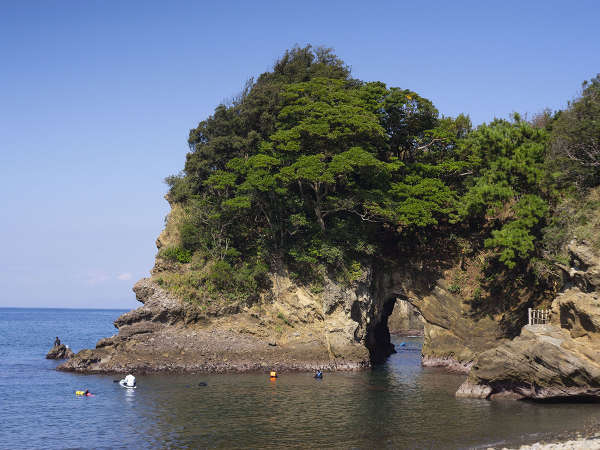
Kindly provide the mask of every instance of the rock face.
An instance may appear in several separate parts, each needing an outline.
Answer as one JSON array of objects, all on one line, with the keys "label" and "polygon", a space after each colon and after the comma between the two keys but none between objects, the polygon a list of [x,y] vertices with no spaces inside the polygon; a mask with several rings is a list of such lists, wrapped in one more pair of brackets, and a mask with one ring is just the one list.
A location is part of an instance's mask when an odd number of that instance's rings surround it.
[{"label": "rock face", "polygon": [[471,313],[470,306],[459,297],[450,292],[447,282],[440,271],[430,269],[424,264],[415,264],[396,267],[393,271],[383,274],[380,281],[380,298],[393,300],[397,298],[406,300],[418,310],[424,321],[424,336],[422,364],[426,366],[444,367],[451,370],[467,373],[477,353],[497,345],[504,339],[504,333],[501,329],[498,322],[488,317],[476,318]]},{"label": "rock face", "polygon": [[489,399],[503,397],[519,399],[524,398],[536,399],[587,398],[600,399],[600,258],[584,243],[574,241],[568,246],[571,257],[571,267],[564,268],[568,281],[564,290],[552,302],[550,323],[545,325],[528,325],[523,328],[520,336],[478,355],[466,381],[458,390],[457,396]]},{"label": "rock face", "polygon": [[168,371],[177,372],[283,370],[351,370],[364,368],[384,360],[394,349],[390,342],[388,322],[398,298],[403,299],[413,315],[416,306],[425,319],[424,364],[442,366],[461,371],[467,370],[476,353],[497,341],[497,325],[491,320],[475,321],[466,316],[461,300],[447,291],[442,280],[435,280],[435,274],[424,271],[419,267],[404,268],[376,276],[369,270],[350,287],[329,280],[320,294],[314,294],[296,285],[286,276],[273,275],[273,289],[260,301],[251,306],[237,307],[225,312],[211,313],[194,304],[179,301],[150,279],[141,279],[134,287],[137,299],[144,305],[119,317],[114,323],[119,331],[117,335],[100,340],[94,350],[83,350],[58,369],[82,372],[110,372],[114,373]]},{"label": "rock face", "polygon": [[351,370],[369,366],[369,354],[364,345],[353,344],[357,325],[344,311],[361,298],[355,291],[345,291],[336,286],[329,286],[328,303],[318,301],[304,290],[296,287],[287,279],[277,280],[280,291],[276,300],[247,307],[240,311],[215,317],[208,316],[201,308],[180,302],[151,280],[143,278],[133,287],[137,297],[144,305],[136,310],[123,315],[114,322],[119,331],[117,335],[100,340],[94,350],[84,350],[58,368],[62,370],[84,372],[104,372],[123,373],[133,371],[137,373],[161,371],[174,372],[207,372],[274,370]]},{"label": "rock face", "polygon": [[401,335],[415,335],[422,336],[424,328],[425,322],[419,310],[415,307],[407,300],[400,298],[397,299],[392,313],[388,319],[388,326],[390,333]]},{"label": "rock face", "polygon": [[[201,305],[179,299],[159,285],[161,274],[183,274],[189,265],[168,262],[158,257],[150,278],[140,280],[133,288],[136,296],[143,306],[120,317],[114,322],[119,334],[99,341],[94,350],[83,350],[58,369],[83,372],[221,371],[274,370],[350,370],[363,368],[383,361],[395,350],[390,341],[390,327],[422,327],[424,337],[423,360],[424,365],[443,366],[454,370],[467,371],[478,353],[498,344],[505,336],[496,321],[486,317],[476,318],[462,299],[450,292],[442,270],[432,262],[432,258],[423,257],[426,262],[399,257],[397,265],[380,268],[366,267],[360,278],[348,284],[326,279],[322,292],[316,293],[294,283],[285,272],[271,274],[272,289],[250,304],[232,303]],[[165,229],[157,240],[158,249],[178,244],[177,222],[183,211],[174,204]]]},{"label": "rock face", "polygon": [[[115,322],[119,334],[98,341],[95,349],[82,351],[60,366],[60,370],[83,372],[203,372],[289,370],[356,370],[384,361],[395,350],[390,340],[390,330],[421,328],[424,338],[422,365],[443,367],[469,374],[456,395],[477,398],[553,399],[569,397],[600,397],[600,259],[587,244],[575,242],[570,243],[571,265],[563,268],[567,282],[563,291],[553,300],[549,324],[523,327],[519,336],[511,340],[501,322],[506,312],[481,314],[473,303],[460,297],[455,285],[450,285],[456,265],[440,255],[397,257],[398,264],[375,268],[367,266],[358,280],[348,284],[326,279],[321,292],[316,293],[294,283],[285,272],[271,274],[272,288],[249,303],[229,302],[202,304],[182,300],[161,286],[161,274],[184,275],[192,266],[163,260],[158,256],[150,278],[140,280],[134,287],[135,296],[144,305],[119,317]],[[164,231],[157,240],[157,247],[176,245],[178,238],[177,218],[184,212],[175,204]],[[525,325],[526,317],[517,310],[507,321],[514,331]],[[534,302],[529,297],[520,307]]]},{"label": "rock face", "polygon": [[74,352],[65,345],[62,344],[57,346],[57,345],[53,346],[47,354],[45,359],[69,359],[74,356]]}]

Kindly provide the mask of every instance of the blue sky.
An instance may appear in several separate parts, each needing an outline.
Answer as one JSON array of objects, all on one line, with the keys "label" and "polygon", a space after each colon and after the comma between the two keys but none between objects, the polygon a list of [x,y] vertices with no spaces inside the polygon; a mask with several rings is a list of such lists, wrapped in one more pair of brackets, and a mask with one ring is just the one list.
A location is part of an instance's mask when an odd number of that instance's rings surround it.
[{"label": "blue sky", "polygon": [[268,2],[198,1],[0,1],[0,186],[2,194],[0,281],[0,306],[127,308],[138,306],[130,287],[138,279],[149,274],[156,250],[154,243],[168,211],[163,178],[183,168],[188,131],[224,100],[239,92],[247,78],[265,72],[288,47],[310,43],[332,47],[351,66],[355,77],[411,89],[432,100],[445,116],[468,112],[476,124],[514,112],[535,113],[547,107],[558,110],[577,94],[582,81],[600,72],[600,2],[592,1],[470,1],[383,1],[379,2],[337,1]]}]

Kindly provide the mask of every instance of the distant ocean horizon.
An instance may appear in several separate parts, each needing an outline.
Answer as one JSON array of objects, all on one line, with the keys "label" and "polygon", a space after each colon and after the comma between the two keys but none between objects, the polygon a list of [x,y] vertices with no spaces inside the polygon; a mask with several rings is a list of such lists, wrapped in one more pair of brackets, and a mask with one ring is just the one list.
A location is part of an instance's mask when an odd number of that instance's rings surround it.
[{"label": "distant ocean horizon", "polygon": [[20,306],[0,306],[0,310],[3,309],[25,309],[56,310],[85,310],[108,311],[128,311],[132,308],[95,308],[79,307],[43,306],[24,306],[26,307]]}]

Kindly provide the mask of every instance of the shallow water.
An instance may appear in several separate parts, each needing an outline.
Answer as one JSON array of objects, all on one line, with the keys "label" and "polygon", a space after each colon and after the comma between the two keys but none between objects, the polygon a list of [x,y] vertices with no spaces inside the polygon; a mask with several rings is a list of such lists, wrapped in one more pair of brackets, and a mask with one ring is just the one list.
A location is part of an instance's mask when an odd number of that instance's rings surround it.
[{"label": "shallow water", "polygon": [[[89,448],[214,447],[463,448],[514,444],[549,438],[561,432],[578,430],[600,421],[600,404],[537,404],[522,402],[455,399],[454,392],[465,376],[420,367],[420,338],[396,338],[407,343],[382,366],[374,370],[350,373],[324,373],[324,380],[314,380],[310,374],[283,374],[274,382],[264,374],[173,376],[138,376],[138,389],[131,391],[119,387],[114,376],[78,375],[54,371],[56,362],[43,359],[57,334],[76,351],[94,346],[96,341],[115,332],[112,321],[124,311],[94,310],[0,309],[0,448]],[[87,388],[97,396],[89,398],[76,398],[73,391]],[[208,386],[197,386],[203,380]]]}]

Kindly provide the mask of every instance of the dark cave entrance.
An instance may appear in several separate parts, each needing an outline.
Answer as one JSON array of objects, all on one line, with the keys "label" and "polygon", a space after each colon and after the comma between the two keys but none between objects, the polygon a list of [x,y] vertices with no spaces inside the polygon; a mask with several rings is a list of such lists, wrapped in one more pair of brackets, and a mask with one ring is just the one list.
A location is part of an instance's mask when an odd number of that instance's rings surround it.
[{"label": "dark cave entrance", "polygon": [[403,295],[390,297],[383,305],[380,313],[374,316],[379,317],[379,321],[372,321],[367,331],[366,340],[367,349],[369,350],[371,363],[374,365],[384,363],[390,355],[396,353],[395,348],[391,341],[391,334],[406,336],[423,336],[425,322],[419,310],[405,297]]},{"label": "dark cave entrance", "polygon": [[394,297],[384,303],[381,315],[381,320],[368,329],[366,337],[366,345],[369,351],[372,365],[384,363],[386,361],[387,357],[396,352],[394,345],[391,342],[391,337],[388,325],[388,320],[394,309],[396,302],[396,298]]}]

